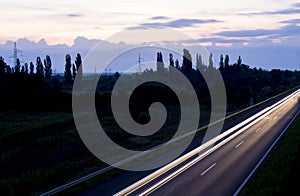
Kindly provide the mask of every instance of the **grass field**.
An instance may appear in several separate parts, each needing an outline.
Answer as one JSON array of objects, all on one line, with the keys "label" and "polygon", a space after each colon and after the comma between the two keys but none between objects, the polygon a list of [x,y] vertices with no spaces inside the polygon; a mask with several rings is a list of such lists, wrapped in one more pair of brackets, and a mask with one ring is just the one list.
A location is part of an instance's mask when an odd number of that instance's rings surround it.
[{"label": "grass field", "polygon": [[97,160],[85,147],[81,141],[74,126],[73,117],[71,113],[57,112],[10,112],[0,112],[0,153],[0,189],[1,195],[36,195],[72,180],[76,179],[82,176],[98,169],[105,165]]},{"label": "grass field", "polygon": [[[108,166],[92,155],[84,145],[79,136],[76,129],[73,118],[73,114],[68,112],[54,111],[0,111],[0,193],[7,195],[38,195],[59,186]],[[121,172],[120,170],[115,169],[83,184],[79,187],[75,187],[75,190],[89,188],[102,181]],[[147,141],[143,141],[144,147],[150,146],[156,143],[160,143],[162,139],[169,136],[162,133],[151,139],[151,142]],[[107,128],[112,131],[117,131],[119,130],[112,126],[111,117],[103,117],[100,122]],[[202,112],[202,123],[209,116],[207,112]],[[129,141],[140,145],[141,141],[136,141],[135,138],[128,138]],[[75,193],[73,189],[70,193]]]}]

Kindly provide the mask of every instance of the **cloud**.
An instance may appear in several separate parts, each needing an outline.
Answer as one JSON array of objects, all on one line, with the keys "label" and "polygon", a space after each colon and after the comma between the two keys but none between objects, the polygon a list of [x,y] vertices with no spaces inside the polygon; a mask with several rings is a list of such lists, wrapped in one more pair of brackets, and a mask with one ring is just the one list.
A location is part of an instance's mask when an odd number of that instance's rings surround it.
[{"label": "cloud", "polygon": [[68,14],[65,16],[70,17],[81,17],[83,15],[79,14],[71,13],[73,14]]},{"label": "cloud", "polygon": [[240,15],[252,16],[259,15],[287,15],[300,14],[300,3],[296,3],[292,5],[292,8],[283,9],[275,11],[256,12],[248,13],[241,13]]},{"label": "cloud", "polygon": [[271,35],[277,33],[277,30],[272,30],[259,29],[255,30],[246,30],[228,31],[223,31],[216,34],[216,35],[226,37],[255,37]]},{"label": "cloud", "polygon": [[284,10],[272,11],[261,12],[245,13],[241,13],[240,15],[252,16],[259,15],[287,15],[298,14],[300,13],[300,9],[282,9]]},{"label": "cloud", "polygon": [[[175,45],[176,44],[192,44],[192,45],[196,43],[197,41],[201,43],[210,42],[214,44],[217,43],[227,44],[230,43],[234,44],[235,43],[242,43],[252,41],[249,39],[231,39],[219,37],[209,37],[205,38],[201,38],[196,40],[192,39],[176,41]],[[172,41],[170,42],[164,42],[164,44],[174,44],[174,42]]]},{"label": "cloud", "polygon": [[[142,29],[147,29],[148,27],[147,26],[132,26],[132,27],[127,27],[126,30],[142,30]],[[150,27],[150,26],[149,27]]]},{"label": "cloud", "polygon": [[74,38],[74,43],[72,47],[73,49],[84,50],[88,50],[95,46],[96,45],[103,41],[104,40],[96,39],[88,39],[82,36],[78,36],[75,40]]},{"label": "cloud", "polygon": [[294,24],[290,24],[290,25],[284,27],[278,31],[278,34],[281,36],[291,37],[292,36],[299,36],[300,34],[300,26],[298,26]]},{"label": "cloud", "polygon": [[169,17],[163,16],[153,16],[155,17],[151,17],[150,20],[162,20],[169,19]]},{"label": "cloud", "polygon": [[216,34],[216,35],[226,37],[240,37],[238,38],[245,37],[256,37],[265,36],[269,37],[272,36],[273,38],[280,37],[288,37],[300,34],[300,27],[294,24],[291,24],[278,29],[269,30],[265,29],[247,30],[228,31],[223,31]]},{"label": "cloud", "polygon": [[177,19],[179,20],[168,21],[170,22],[165,22],[147,23],[141,24],[144,26],[157,26],[172,27],[176,28],[189,27],[198,24],[210,23],[223,22],[213,19],[204,20],[198,19]]},{"label": "cloud", "polygon": [[296,3],[292,5],[295,7],[300,8],[300,3]]},{"label": "cloud", "polygon": [[193,26],[197,24],[213,23],[224,22],[222,21],[221,21],[213,19],[207,19],[203,20],[199,19],[177,19],[179,20],[174,20],[166,22],[157,22],[143,23],[138,26],[130,27],[126,29],[144,29],[148,27],[158,27],[156,26],[165,27],[180,28]]},{"label": "cloud", "polygon": [[215,38],[202,38],[197,40],[200,42],[205,42],[220,43],[238,43],[249,42],[249,40],[247,39],[231,39]]},{"label": "cloud", "polygon": [[289,20],[281,21],[281,23],[295,24],[296,24],[300,23],[300,19],[293,19]]},{"label": "cloud", "polygon": [[280,14],[283,15],[298,14],[300,13],[300,9],[284,9],[282,10],[270,12],[266,12],[265,14],[272,15],[276,15]]}]

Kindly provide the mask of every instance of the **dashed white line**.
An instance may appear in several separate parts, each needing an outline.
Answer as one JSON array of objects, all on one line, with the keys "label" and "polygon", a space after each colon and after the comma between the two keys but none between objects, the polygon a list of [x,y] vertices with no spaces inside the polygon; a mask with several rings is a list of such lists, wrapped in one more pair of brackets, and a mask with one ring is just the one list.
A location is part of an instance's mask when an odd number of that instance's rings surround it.
[{"label": "dashed white line", "polygon": [[246,178],[235,192],[233,195],[233,196],[237,196],[243,188],[245,185],[253,175],[255,172],[259,167],[276,144],[278,141],[287,130],[296,118],[300,113],[300,111],[298,111],[286,126],[284,129],[272,144],[267,151],[263,156],[252,170],[248,176]]},{"label": "dashed white line", "polygon": [[255,130],[257,131],[254,132],[258,132],[261,128],[261,127]]},{"label": "dashed white line", "polygon": [[237,148],[242,144],[244,143],[244,140],[242,141],[237,145],[234,147]]},{"label": "dashed white line", "polygon": [[211,166],[201,173],[201,176],[205,175],[206,173],[216,165],[216,163],[212,164]]}]

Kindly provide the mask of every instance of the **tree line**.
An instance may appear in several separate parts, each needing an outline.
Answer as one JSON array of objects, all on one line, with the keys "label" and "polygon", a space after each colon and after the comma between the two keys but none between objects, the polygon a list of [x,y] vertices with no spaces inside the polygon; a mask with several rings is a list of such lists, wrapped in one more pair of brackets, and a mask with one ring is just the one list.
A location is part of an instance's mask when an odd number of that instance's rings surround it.
[{"label": "tree line", "polygon": [[[174,60],[173,54],[169,53],[169,61],[168,65],[176,68],[184,74],[192,83],[198,95],[199,100],[206,100],[206,96],[209,96],[206,85],[201,73],[207,74],[210,78],[214,78],[214,73],[219,70],[224,80],[227,96],[228,109],[231,110],[239,109],[261,101],[275,95],[299,85],[300,85],[300,71],[282,70],[276,69],[268,70],[264,70],[261,68],[252,68],[248,65],[243,63],[242,57],[240,56],[234,61],[230,63],[230,56],[221,54],[218,63],[214,63],[212,53],[209,54],[208,59],[208,64],[204,63],[202,55],[197,53],[195,57],[195,65],[193,65],[192,56],[188,49],[183,49],[183,56],[181,66],[178,59]],[[157,72],[163,74],[167,74],[169,70],[164,65],[163,57],[161,52],[157,52]],[[154,70],[147,70],[144,72],[151,72]],[[206,101],[207,105],[210,103]]]},{"label": "tree line", "polygon": [[[214,63],[212,53],[209,54],[207,64],[203,62],[204,57],[197,53],[195,57],[195,66],[192,62],[192,56],[189,50],[183,48],[183,53],[181,62],[170,53],[168,55],[168,62],[164,63],[164,58],[162,53],[158,52],[156,57],[157,61],[157,68],[156,72],[159,74],[167,74],[169,70],[167,67],[171,66],[182,72],[191,82],[194,87],[200,101],[206,105],[210,105],[209,97],[209,93],[206,82],[201,73],[205,73],[213,78],[217,70],[220,71],[224,81],[227,94],[228,107],[230,111],[250,105],[251,101],[256,103],[300,84],[300,71],[296,71],[274,69],[270,70],[264,70],[256,67],[252,68],[248,65],[244,64],[241,55],[235,61],[230,62],[230,56],[221,54],[218,63]],[[23,92],[28,91],[36,94],[41,91],[52,91],[56,88],[56,92],[62,91],[62,85],[71,89],[72,81],[77,77],[82,80],[82,63],[81,56],[78,52],[73,63],[69,54],[65,55],[65,64],[64,77],[53,76],[51,56],[47,55],[43,60],[38,56],[34,65],[32,62],[21,65],[18,58],[14,67],[7,65],[3,57],[0,56],[0,71],[1,93],[5,98],[4,92],[12,92],[13,90]],[[103,76],[104,80],[98,86],[100,91],[112,89],[113,86],[118,77]],[[146,69],[142,74],[147,74],[155,71]],[[114,75],[119,77],[119,72]]]},{"label": "tree line", "polygon": [[[36,59],[36,63],[35,66],[33,62],[27,63],[21,66],[20,60],[17,57],[16,62],[16,63],[13,67],[7,64],[2,56],[0,56],[0,78],[1,80],[6,79],[11,76],[13,75],[17,75],[21,73],[24,75],[34,76],[34,75],[42,79],[47,83],[51,83],[51,78],[53,73],[52,68],[52,63],[51,59],[49,55],[46,55],[45,59],[42,61],[41,57],[38,56]],[[81,56],[78,52],[77,55],[73,64],[72,65],[71,58],[71,57],[68,53],[65,57],[65,66],[64,77],[66,82],[70,82],[75,79],[75,78],[77,74],[80,80],[82,77],[82,63]]]},{"label": "tree line", "polygon": [[48,109],[55,108],[61,108],[70,111],[71,106],[69,102],[71,98],[69,94],[65,92],[65,89],[70,89],[72,85],[72,81],[77,77],[81,80],[82,76],[82,64],[81,55],[78,53],[73,64],[71,60],[71,57],[68,53],[65,58],[65,66],[64,77],[53,74],[53,66],[52,61],[49,55],[46,55],[45,60],[37,56],[35,64],[32,62],[21,65],[20,60],[16,58],[15,65],[11,66],[6,63],[3,57],[0,56],[0,109],[19,109],[26,108],[24,109],[44,108]]}]

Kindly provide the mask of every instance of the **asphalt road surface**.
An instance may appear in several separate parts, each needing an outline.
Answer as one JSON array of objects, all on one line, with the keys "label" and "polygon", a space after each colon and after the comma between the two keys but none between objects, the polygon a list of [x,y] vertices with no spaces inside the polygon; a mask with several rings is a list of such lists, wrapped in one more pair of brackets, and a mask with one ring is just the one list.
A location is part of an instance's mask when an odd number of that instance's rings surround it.
[{"label": "asphalt road surface", "polygon": [[153,195],[230,195],[234,194],[239,187],[251,172],[256,165],[292,119],[299,109],[298,105],[299,93],[297,96],[255,124],[239,135],[187,170],[155,191],[150,194]]},{"label": "asphalt road surface", "polygon": [[[163,186],[152,193],[152,195],[181,195],[185,194],[192,195],[232,195],[253,169],[257,163],[276,139],[298,110],[297,104],[299,96],[291,100],[285,105],[269,115],[223,146]],[[81,195],[112,195],[123,189],[154,171],[149,171],[137,172],[127,171],[107,181],[102,183],[95,187],[80,194]],[[224,131],[243,121],[263,109],[273,104],[285,96],[284,95],[263,105],[258,108],[235,119],[229,123],[225,124]],[[190,146],[186,152],[198,147],[203,138],[197,138]],[[140,193],[155,183],[150,184],[133,193],[133,195]]]}]

